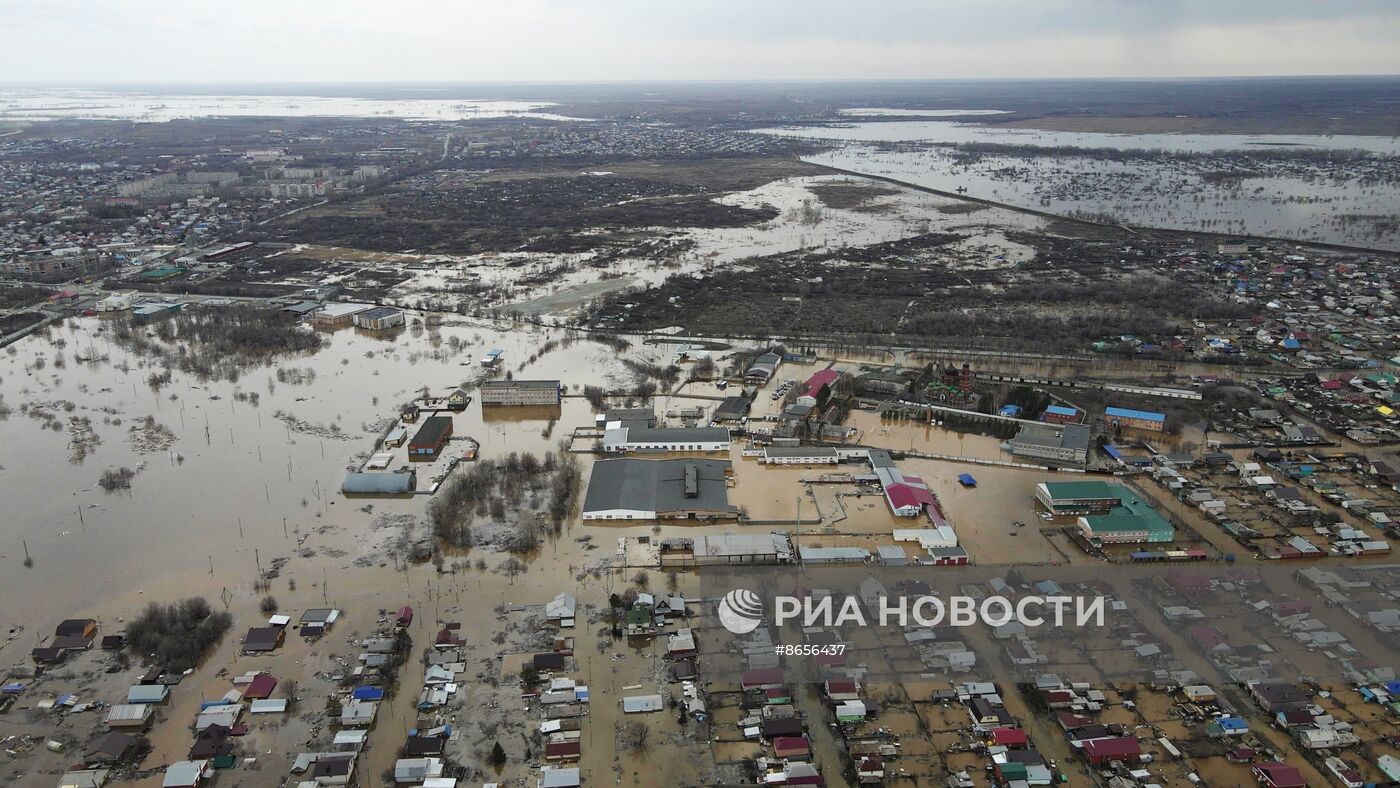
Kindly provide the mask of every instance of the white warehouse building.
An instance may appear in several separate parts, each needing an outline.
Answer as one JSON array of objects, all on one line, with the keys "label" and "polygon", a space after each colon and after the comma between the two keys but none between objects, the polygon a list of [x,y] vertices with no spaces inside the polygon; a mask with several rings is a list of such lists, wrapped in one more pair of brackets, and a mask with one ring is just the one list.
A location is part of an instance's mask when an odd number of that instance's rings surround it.
[{"label": "white warehouse building", "polygon": [[631,426],[610,426],[604,431],[603,450],[610,452],[682,452],[689,451],[712,452],[727,452],[730,447],[729,429],[722,427],[679,428],[662,428]]}]

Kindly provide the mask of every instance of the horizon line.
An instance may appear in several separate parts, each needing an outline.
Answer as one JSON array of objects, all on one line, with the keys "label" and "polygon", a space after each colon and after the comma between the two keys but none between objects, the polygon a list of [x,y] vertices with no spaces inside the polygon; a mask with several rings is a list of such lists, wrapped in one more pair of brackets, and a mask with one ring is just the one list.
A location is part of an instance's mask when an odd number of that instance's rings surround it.
[{"label": "horizon line", "polygon": [[199,80],[161,80],[157,79],[89,80],[60,79],[56,80],[0,80],[0,87],[137,86],[256,85],[335,85],[340,86],[373,85],[523,85],[531,86],[582,85],[751,84],[755,85],[785,83],[835,84],[902,83],[916,84],[970,82],[1036,82],[1059,81],[1108,82],[1141,81],[1145,82],[1318,79],[1400,79],[1400,73],[1350,74],[1290,74],[1256,75],[1235,74],[1150,76],[1009,76],[987,77],[876,77],[846,78],[796,77],[731,78],[502,80],[333,80],[311,79],[264,80],[203,79]]}]

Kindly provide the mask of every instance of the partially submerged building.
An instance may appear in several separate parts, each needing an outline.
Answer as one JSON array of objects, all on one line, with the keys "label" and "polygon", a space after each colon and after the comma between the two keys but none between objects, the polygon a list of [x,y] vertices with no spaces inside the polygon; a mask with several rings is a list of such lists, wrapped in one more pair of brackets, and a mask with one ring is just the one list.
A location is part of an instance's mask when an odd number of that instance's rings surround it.
[{"label": "partially submerged building", "polygon": [[1078,515],[1077,526],[1084,537],[1092,544],[1165,543],[1174,541],[1174,528],[1159,512],[1130,489],[1124,486],[1100,481],[1046,482],[1037,485],[1036,500],[1053,515]]},{"label": "partially submerged building", "polygon": [[561,400],[561,385],[559,380],[497,380],[483,382],[478,389],[482,405],[526,406],[531,405],[559,405]]},{"label": "partially submerged building", "polygon": [[408,455],[410,460],[419,461],[433,461],[440,456],[453,432],[453,419],[447,416],[431,416],[424,420],[418,431],[408,444]]},{"label": "partially submerged building", "polygon": [[772,351],[758,356],[753,363],[745,372],[745,379],[751,382],[762,384],[771,380],[782,361],[782,356]]},{"label": "partially submerged building", "polygon": [[356,327],[373,331],[387,330],[404,326],[406,321],[404,312],[396,308],[380,306],[365,310],[352,316],[352,322]]},{"label": "partially submerged building", "polygon": [[730,433],[725,427],[667,428],[620,426],[606,429],[602,440],[604,450],[610,452],[727,452],[730,447]]},{"label": "partially submerged building", "polygon": [[1087,425],[1077,424],[1050,425],[1025,424],[1011,442],[1012,455],[1042,461],[1051,465],[1065,465],[1082,466],[1086,463],[1090,441],[1090,429]]},{"label": "partially submerged building", "polygon": [[315,325],[325,327],[333,327],[350,325],[354,317],[373,308],[370,304],[343,303],[329,303],[313,314],[311,320]]},{"label": "partially submerged building", "polygon": [[1115,407],[1106,407],[1105,412],[1105,421],[1110,425],[1150,431],[1161,432],[1165,430],[1166,418],[1164,414],[1157,412],[1138,410]]},{"label": "partially submerged building", "polygon": [[727,487],[732,468],[729,461],[694,458],[662,460],[623,458],[600,460],[594,464],[581,516],[586,520],[723,519],[737,519],[738,509],[728,503]]},{"label": "partially submerged building", "polygon": [[416,485],[416,474],[412,471],[404,472],[388,472],[382,473],[366,472],[348,473],[342,485],[342,492],[347,495],[400,495],[412,493]]}]

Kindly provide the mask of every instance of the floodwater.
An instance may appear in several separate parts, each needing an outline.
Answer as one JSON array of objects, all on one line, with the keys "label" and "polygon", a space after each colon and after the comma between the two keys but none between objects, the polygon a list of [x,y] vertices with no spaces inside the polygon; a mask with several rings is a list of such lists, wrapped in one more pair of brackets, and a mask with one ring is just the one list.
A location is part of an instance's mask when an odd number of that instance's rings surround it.
[{"label": "floodwater", "polygon": [[[837,148],[808,157],[814,163],[1067,216],[1140,225],[1233,234],[1265,235],[1400,250],[1400,233],[1393,208],[1400,200],[1400,181],[1395,170],[1400,137],[1293,135],[1117,134],[1065,132],[990,127],[942,121],[890,121],[819,127],[765,129],[767,133],[839,142]],[[944,145],[964,143],[1167,151],[1196,154],[1197,158],[1159,157],[1118,161],[1092,156],[1055,156],[992,152],[971,156]],[[1378,157],[1327,166],[1275,157],[1292,151],[1359,151]],[[892,149],[888,143],[910,143]]]},{"label": "floodwater", "polygon": [[[325,335],[327,343],[316,355],[283,359],[278,366],[302,371],[304,383],[279,382],[273,368],[250,369],[236,382],[202,382],[175,370],[170,384],[156,392],[146,382],[157,367],[115,345],[96,317],[56,325],[47,336],[28,337],[0,355],[0,395],[11,413],[0,424],[0,462],[6,518],[0,537],[0,560],[20,572],[26,544],[34,565],[21,583],[7,583],[5,616],[33,625],[87,606],[112,587],[144,583],[173,572],[203,571],[212,587],[249,585],[256,575],[254,548],[263,564],[295,551],[299,534],[338,534],[331,548],[358,556],[376,547],[356,537],[382,513],[421,514],[423,500],[362,502],[345,500],[338,493],[346,468],[358,465],[389,418],[424,386],[442,394],[480,374],[475,360],[491,347],[505,348],[504,365],[517,376],[605,383],[631,380],[610,348],[585,340],[560,348],[521,368],[545,340],[563,333],[531,328],[502,331],[466,324],[429,332],[417,327],[386,340],[348,329]],[[485,421],[474,401],[458,431],[481,442],[483,457],[554,450],[566,427],[545,436],[550,415],[523,421]],[[147,415],[174,433],[170,447],[141,453],[129,430]],[[81,459],[66,428],[72,418],[87,418],[100,441]],[[136,468],[130,492],[105,493],[96,484],[105,468]],[[584,400],[567,399],[562,420],[591,420]],[[22,410],[26,404],[43,408],[61,426],[58,432]],[[96,355],[102,361],[80,364],[77,358]]]},{"label": "floodwater", "polygon": [[[1388,155],[1400,155],[1400,137],[1392,136],[1270,134],[1266,135],[1190,134],[1130,134],[1054,131],[990,126],[944,121],[884,121],[812,127],[787,127],[758,130],[764,133],[807,138],[869,142],[906,142],[961,143],[982,142],[1056,147],[1065,146],[1086,148],[1155,149],[1184,152],[1243,151],[1265,147],[1285,146],[1342,150],[1357,150]],[[896,110],[897,114],[913,114]]]},{"label": "floodwater", "polygon": [[438,267],[431,271],[413,270],[413,278],[394,289],[396,299],[412,304],[440,297],[441,287],[469,277],[472,282],[511,289],[510,302],[501,309],[536,315],[566,315],[607,292],[628,288],[656,286],[672,275],[707,276],[750,264],[751,259],[806,249],[837,250],[889,242],[929,232],[958,233],[965,241],[946,247],[948,268],[980,267],[1028,258],[1032,251],[987,228],[1034,229],[1044,226],[1042,219],[1004,210],[985,209],[972,216],[940,210],[957,201],[908,189],[878,196],[858,208],[833,208],[823,204],[814,187],[853,181],[844,175],[790,177],[715,198],[721,204],[760,209],[770,206],[780,212],[774,219],[750,226],[727,228],[654,228],[655,232],[687,245],[686,251],[658,256],[630,257],[608,261],[604,269],[589,265],[597,253],[559,254],[528,252],[467,256],[428,255],[426,261]]},{"label": "floodwater", "polygon": [[553,104],[537,102],[440,99],[405,99],[385,100],[342,97],[214,94],[206,95],[188,95],[53,88],[15,89],[0,90],[0,120],[41,121],[64,119],[87,119],[162,122],[178,119],[214,117],[370,117],[407,120],[440,121],[518,117],[555,120],[579,120],[537,111]]},{"label": "floodwater", "polygon": [[[297,682],[301,705],[287,721],[256,719],[243,753],[258,757],[256,782],[279,780],[297,751],[325,749],[328,731],[311,727],[358,640],[374,630],[381,611],[410,603],[420,612],[411,630],[416,654],[444,622],[461,622],[468,667],[459,701],[441,717],[464,731],[448,750],[457,762],[478,768],[495,735],[511,755],[501,779],[524,779],[529,773],[521,734],[538,723],[537,712],[523,713],[515,682],[486,683],[477,678],[484,664],[499,665],[500,655],[541,650],[539,611],[503,614],[507,605],[541,606],[561,589],[577,592],[581,608],[603,608],[617,578],[590,578],[588,568],[607,565],[617,537],[648,534],[649,528],[594,528],[571,521],[559,537],[547,538],[518,579],[494,569],[507,555],[482,549],[447,556],[448,574],[409,564],[396,551],[406,515],[418,518],[411,534],[422,538],[426,498],[346,499],[337,491],[346,469],[358,465],[397,408],[425,386],[441,394],[480,375],[476,360],[490,347],[505,348],[504,367],[517,377],[557,377],[569,384],[629,385],[631,379],[612,348],[582,339],[544,353],[543,344],[565,332],[461,322],[428,331],[419,326],[382,338],[349,329],[328,333],[322,350],[244,372],[238,381],[200,382],[178,371],[158,393],[146,384],[155,367],[117,346],[104,320],[71,320],[0,351],[0,392],[9,415],[0,424],[0,493],[7,515],[0,525],[0,557],[6,581],[0,624],[23,635],[0,646],[0,658],[14,665],[62,617],[97,617],[108,634],[147,603],[200,595],[235,614],[235,625],[203,666],[180,685],[153,731],[148,767],[183,759],[200,701],[224,694],[232,676],[261,669]],[[681,732],[670,712],[648,715],[654,738],[645,752],[615,754],[621,688],[641,684],[655,692],[662,639],[644,647],[600,638],[583,615],[575,635],[579,680],[600,689],[585,727],[584,773],[630,786],[680,782],[703,753],[703,731]],[[551,450],[574,427],[593,423],[586,399],[569,396],[560,409],[482,410],[475,401],[458,418],[458,431],[480,441],[482,458]],[[310,646],[291,634],[288,645],[271,656],[242,656],[237,649],[243,630],[263,620],[257,604],[269,592],[289,614],[328,604],[345,610],[341,623],[321,642]],[[388,768],[413,721],[422,665],[415,657],[404,667],[399,694],[384,705],[358,773],[377,776]],[[132,424],[148,415],[171,430],[174,443],[144,455],[127,434]],[[105,493],[95,484],[103,469],[122,466],[138,469],[130,493]],[[14,764],[17,769],[58,769],[63,759],[40,748]],[[111,682],[85,687],[84,700],[115,700],[126,685],[113,676]],[[89,737],[87,727],[50,715],[46,735]],[[79,459],[68,419],[88,418],[100,444],[78,429],[88,453]],[[58,673],[25,702],[74,688]],[[638,343],[628,355],[655,362],[670,350]],[[254,588],[258,570],[279,570],[268,592]],[[0,737],[21,730],[0,722]],[[158,786],[159,776],[136,783]],[[26,547],[34,566],[23,566]]]},{"label": "floodwater", "polygon": [[1003,110],[969,109],[910,109],[888,108],[844,108],[837,113],[843,116],[864,117],[964,117],[1012,114],[1011,111]]}]

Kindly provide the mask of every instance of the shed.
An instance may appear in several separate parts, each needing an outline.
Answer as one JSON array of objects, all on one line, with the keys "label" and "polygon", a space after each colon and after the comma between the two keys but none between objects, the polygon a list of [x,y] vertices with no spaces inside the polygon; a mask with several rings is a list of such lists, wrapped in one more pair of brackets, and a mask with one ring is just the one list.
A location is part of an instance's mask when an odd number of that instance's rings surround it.
[{"label": "shed", "polygon": [[664,700],[660,694],[625,697],[621,700],[624,713],[641,713],[661,711],[664,707]]},{"label": "shed", "polygon": [[152,706],[145,704],[115,704],[110,709],[106,718],[106,722],[109,728],[143,728],[148,723],[152,713]]},{"label": "shed", "polygon": [[134,685],[128,690],[126,703],[131,704],[160,704],[165,702],[169,695],[169,688],[163,685],[153,684],[149,685]]},{"label": "shed", "polygon": [[256,653],[265,653],[273,651],[282,645],[285,637],[284,629],[280,627],[264,626],[266,627],[251,627],[247,632],[243,641],[243,652],[247,654]]},{"label": "shed", "polygon": [[538,788],[576,788],[581,785],[580,778],[580,770],[574,766],[567,768],[548,768],[542,769],[538,783]]},{"label": "shed", "polygon": [[359,472],[347,474],[342,485],[342,492],[347,495],[392,495],[412,493],[416,487],[416,474],[410,470],[402,472]]},{"label": "shed", "polygon": [[163,788],[196,788],[204,783],[206,775],[210,767],[208,760],[199,760],[197,761],[180,761],[170,765],[167,769],[161,784]]}]

